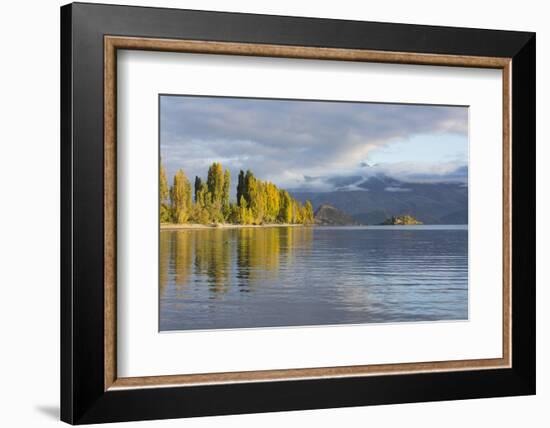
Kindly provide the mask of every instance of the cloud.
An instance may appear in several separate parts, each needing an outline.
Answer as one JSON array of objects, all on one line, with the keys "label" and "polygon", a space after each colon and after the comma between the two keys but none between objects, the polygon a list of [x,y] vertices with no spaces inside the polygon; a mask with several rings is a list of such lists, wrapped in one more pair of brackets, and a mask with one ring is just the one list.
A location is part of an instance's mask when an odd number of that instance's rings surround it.
[{"label": "cloud", "polygon": [[446,182],[467,183],[468,177],[468,166],[462,161],[448,161],[439,163],[421,162],[399,162],[384,164],[380,164],[373,167],[366,168],[365,176],[384,175],[389,176],[404,182],[417,183]]},{"label": "cloud", "polygon": [[[304,186],[323,187],[353,186],[353,183],[337,183],[319,179],[325,177],[363,175],[361,164],[368,165],[365,160],[372,151],[418,135],[458,135],[467,136],[467,109],[463,107],[335,102],[323,102],[177,96],[162,96],[161,101],[161,155],[170,176],[179,168],[183,168],[189,176],[205,175],[209,163],[219,161],[231,170],[234,180],[239,169],[252,169],[257,176],[288,188]],[[427,172],[417,168],[419,175]]]},{"label": "cloud", "polygon": [[448,161],[439,163],[421,162],[398,162],[390,164],[379,164],[371,166],[360,164],[358,168],[350,171],[351,175],[343,176],[342,175],[310,177],[300,186],[291,189],[295,191],[356,191],[383,190],[389,192],[403,192],[412,191],[406,184],[423,183],[455,183],[468,187],[468,166],[458,161]]}]

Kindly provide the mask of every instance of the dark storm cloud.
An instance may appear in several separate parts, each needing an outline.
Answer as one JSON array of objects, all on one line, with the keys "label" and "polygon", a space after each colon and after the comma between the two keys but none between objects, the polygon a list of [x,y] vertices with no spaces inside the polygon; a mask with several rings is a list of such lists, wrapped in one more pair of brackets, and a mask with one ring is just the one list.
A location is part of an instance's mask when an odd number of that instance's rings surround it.
[{"label": "dark storm cloud", "polygon": [[207,166],[214,161],[220,161],[236,175],[239,169],[252,169],[257,175],[288,187],[319,184],[328,188],[337,184],[328,180],[320,180],[318,177],[356,175],[370,152],[399,140],[403,140],[415,135],[467,135],[467,109],[454,107],[360,103],[318,102],[200,97],[162,96],[161,101],[161,155],[170,175],[182,167],[189,176],[205,175]]}]

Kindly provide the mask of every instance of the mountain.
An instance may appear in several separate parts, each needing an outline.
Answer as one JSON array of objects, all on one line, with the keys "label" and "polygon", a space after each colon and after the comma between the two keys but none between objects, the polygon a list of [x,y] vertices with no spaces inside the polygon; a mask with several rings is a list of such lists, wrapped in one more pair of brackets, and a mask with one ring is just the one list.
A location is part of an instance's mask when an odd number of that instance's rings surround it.
[{"label": "mountain", "polygon": [[353,225],[357,223],[352,217],[340,210],[330,205],[326,204],[322,204],[316,211],[314,215],[315,223],[322,225]]},{"label": "mountain", "polygon": [[290,191],[292,196],[303,203],[309,199],[315,208],[325,204],[329,205],[350,215],[357,223],[366,224],[379,224],[393,216],[410,215],[425,224],[468,224],[468,187],[461,183],[408,183],[386,176],[378,175],[363,179],[352,187],[344,185],[337,190],[326,192],[316,192],[301,190]]}]

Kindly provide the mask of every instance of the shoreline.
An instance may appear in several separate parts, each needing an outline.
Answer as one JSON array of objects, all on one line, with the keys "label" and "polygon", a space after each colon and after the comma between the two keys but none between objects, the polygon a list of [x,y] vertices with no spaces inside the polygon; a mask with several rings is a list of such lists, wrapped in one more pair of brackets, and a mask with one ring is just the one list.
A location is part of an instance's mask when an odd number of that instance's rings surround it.
[{"label": "shoreline", "polygon": [[408,228],[415,229],[428,229],[463,228],[468,229],[468,225],[460,224],[456,225],[452,224],[448,225],[431,224],[411,225],[332,225],[310,224],[306,225],[302,224],[280,224],[276,223],[272,224],[254,225],[246,225],[225,223],[213,224],[198,224],[194,223],[182,224],[174,224],[164,223],[160,225],[160,231],[194,230],[236,229],[249,228],[267,228],[290,227],[328,228],[360,228],[383,229],[389,230],[394,228],[399,229],[404,229]]},{"label": "shoreline", "polygon": [[226,229],[249,228],[261,228],[284,227],[310,227],[315,225],[293,224],[278,224],[280,223],[257,225],[251,225],[235,224],[227,223],[205,224],[188,223],[184,224],[176,224],[160,223],[160,230],[182,230],[205,229]]}]

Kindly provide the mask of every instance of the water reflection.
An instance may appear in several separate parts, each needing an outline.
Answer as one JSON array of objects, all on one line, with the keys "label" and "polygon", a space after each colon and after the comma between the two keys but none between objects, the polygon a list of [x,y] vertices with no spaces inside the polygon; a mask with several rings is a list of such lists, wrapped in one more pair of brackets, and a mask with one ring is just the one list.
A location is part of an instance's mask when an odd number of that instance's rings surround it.
[{"label": "water reflection", "polygon": [[168,276],[169,264],[171,248],[171,241],[174,234],[168,233],[160,233],[159,246],[159,284],[161,297],[165,293],[168,281]]},{"label": "water reflection", "polygon": [[467,229],[433,229],[427,228],[406,229],[274,227],[269,228],[205,229],[173,231],[161,231],[159,243],[160,328],[164,330],[327,324],[467,318]]},{"label": "water reflection", "polygon": [[298,248],[302,251],[311,247],[313,229],[305,227],[274,227],[270,228],[206,229],[172,231],[160,232],[160,292],[162,297],[171,278],[177,291],[183,292],[192,274],[203,278],[213,294],[226,292],[231,283],[232,268],[235,269],[236,286],[243,292],[251,291],[256,284],[270,278],[276,278],[282,256],[288,265],[292,264],[294,251]]}]

